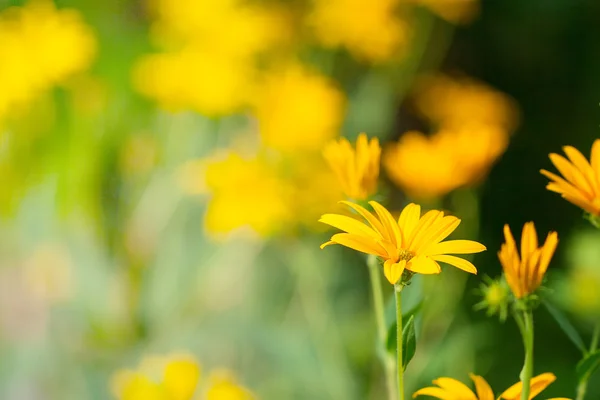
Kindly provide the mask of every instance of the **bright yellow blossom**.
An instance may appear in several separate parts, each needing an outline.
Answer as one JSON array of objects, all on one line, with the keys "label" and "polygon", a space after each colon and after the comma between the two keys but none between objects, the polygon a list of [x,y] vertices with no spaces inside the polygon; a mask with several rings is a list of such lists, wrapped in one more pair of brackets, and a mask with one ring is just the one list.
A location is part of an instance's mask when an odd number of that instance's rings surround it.
[{"label": "bright yellow blossom", "polygon": [[251,400],[255,398],[247,389],[239,385],[231,374],[227,371],[214,371],[209,378],[209,387],[204,397],[205,400]]},{"label": "bright yellow blossom", "polygon": [[330,167],[336,175],[338,180],[341,184],[347,197],[357,200],[364,200],[376,192],[377,188],[377,181],[379,174],[379,166],[381,149],[377,138],[373,138],[369,141],[365,133],[361,133],[358,137],[355,149],[346,138],[341,138],[328,144],[324,150],[324,156]]},{"label": "bright yellow blossom", "polygon": [[[463,383],[455,379],[446,377],[442,377],[432,381],[438,387],[427,387],[419,390],[413,394],[413,398],[424,395],[437,398],[443,400],[494,400],[495,398],[491,387],[483,377],[473,374],[469,375],[475,384],[476,393]],[[529,400],[531,400],[557,379],[553,373],[544,373],[530,379],[530,395]],[[523,384],[519,382],[508,389],[500,395],[499,399],[512,400],[516,400],[520,399]],[[565,398],[556,398],[548,400],[569,400]]]},{"label": "bright yellow blossom", "polygon": [[309,23],[314,29],[315,36],[324,45],[330,47],[345,46],[356,58],[379,62],[387,60],[401,52],[408,39],[408,25],[397,14],[396,10],[401,0],[374,0],[366,4],[361,0],[317,0],[312,14],[309,19]]},{"label": "bright yellow blossom", "polygon": [[333,235],[330,241],[323,244],[321,248],[333,244],[339,244],[364,253],[381,257],[384,261],[384,273],[389,282],[393,284],[397,283],[405,269],[415,273],[430,274],[437,274],[442,271],[438,262],[446,263],[473,274],[477,273],[475,266],[468,261],[448,254],[467,254],[480,252],[486,250],[485,246],[477,242],[468,240],[454,240],[441,242],[457,228],[461,220],[453,216],[444,216],[443,212],[435,210],[428,211],[421,217],[421,206],[411,203],[405,207],[397,221],[392,216],[389,211],[375,201],[368,202],[375,209],[376,216],[359,205],[349,202],[342,202],[363,217],[369,224],[344,215],[324,214],[319,221],[346,232]]},{"label": "bright yellow blossom", "polygon": [[383,164],[391,180],[413,197],[426,199],[442,196],[457,188],[478,183],[487,173],[493,163],[504,151],[508,143],[508,137],[504,131],[496,127],[484,125],[478,126],[471,125],[458,129],[448,129],[440,131],[428,137],[419,132],[407,132],[400,138],[398,142],[391,145],[384,151]]},{"label": "bright yellow blossom", "polygon": [[547,186],[548,190],[561,194],[563,198],[581,208],[595,217],[600,217],[600,139],[596,139],[592,146],[590,161],[589,163],[579,150],[571,146],[565,146],[563,149],[567,156],[568,160],[560,155],[553,153],[550,154],[550,159],[562,176],[562,177],[545,170],[541,170],[541,173],[552,180]]},{"label": "bright yellow blossom", "polygon": [[280,70],[269,73],[262,83],[255,104],[255,114],[258,120],[261,138],[266,146],[282,151],[318,151],[322,149],[324,143],[337,136],[344,116],[345,101],[343,93],[326,77],[310,71],[299,65],[291,65]]},{"label": "bright yellow blossom", "polygon": [[29,101],[58,84],[62,83],[71,76],[88,68],[93,60],[96,50],[96,42],[93,32],[84,22],[79,12],[73,9],[56,9],[53,2],[45,0],[34,0],[21,7],[11,7],[0,13],[0,85],[0,117],[15,108],[27,105]]},{"label": "bright yellow blossom", "polygon": [[557,246],[558,242],[558,237],[556,232],[550,232],[547,237],[545,243],[540,247],[538,247],[538,239],[534,224],[533,222],[529,222],[524,225],[521,240],[521,254],[519,255],[518,248],[508,225],[504,225],[504,230],[505,242],[498,253],[499,258],[503,268],[505,277],[508,284],[516,298],[520,299],[534,292],[540,285]]}]

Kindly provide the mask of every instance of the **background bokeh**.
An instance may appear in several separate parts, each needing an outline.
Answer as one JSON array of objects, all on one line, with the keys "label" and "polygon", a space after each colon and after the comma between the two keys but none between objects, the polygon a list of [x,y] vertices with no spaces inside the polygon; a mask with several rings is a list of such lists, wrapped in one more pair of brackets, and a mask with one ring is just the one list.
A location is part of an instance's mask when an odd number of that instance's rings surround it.
[{"label": "background bokeh", "polygon": [[[442,75],[484,86],[493,99],[476,97],[464,107],[470,120],[498,114],[506,106],[502,143],[468,184],[421,199],[413,183],[397,183],[396,173],[421,183],[423,173],[415,148],[403,147],[406,154],[382,175],[379,196],[395,211],[415,197],[427,207],[442,207],[463,219],[459,234],[483,242],[489,250],[473,258],[480,274],[473,277],[449,268],[439,276],[417,277],[407,292],[406,309],[425,298],[416,355],[407,374],[409,388],[416,390],[442,374],[466,381],[470,371],[484,376],[498,393],[517,381],[524,353],[517,327],[510,318],[504,324],[473,309],[482,275],[498,276],[502,270],[496,257],[505,222],[517,233],[524,222],[534,220],[540,237],[555,229],[561,239],[547,278],[550,296],[589,342],[592,321],[600,315],[600,233],[585,222],[579,209],[546,190],[540,168],[553,169],[547,155],[570,143],[587,155],[594,139],[600,137],[600,2],[589,0],[476,1],[472,0],[370,0],[319,0],[193,1],[189,0],[24,2],[0,0],[0,399],[108,399],[113,374],[124,368],[134,368],[146,355],[185,352],[197,357],[204,371],[226,367],[261,399],[380,399],[384,392],[382,372],[374,350],[375,326],[364,258],[343,248],[318,249],[329,233],[315,222],[322,213],[335,211],[343,195],[320,154],[325,143],[341,135],[354,140],[360,131],[381,139],[384,150],[408,131],[436,132],[434,111],[450,100],[434,96],[427,113],[418,105],[425,77]],[[542,306],[536,312],[535,373],[553,371],[559,379],[543,393],[549,397],[574,396],[576,364],[581,355]],[[600,397],[600,380],[591,378],[588,399]],[[466,158],[484,153],[477,146]],[[466,98],[460,90],[456,102]]]}]

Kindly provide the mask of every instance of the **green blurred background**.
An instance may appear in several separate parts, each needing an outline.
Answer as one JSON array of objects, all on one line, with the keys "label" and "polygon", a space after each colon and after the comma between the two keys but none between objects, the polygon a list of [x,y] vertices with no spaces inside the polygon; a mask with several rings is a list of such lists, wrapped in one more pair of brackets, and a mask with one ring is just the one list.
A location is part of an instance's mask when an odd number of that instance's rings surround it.
[{"label": "green blurred background", "polygon": [[[88,65],[32,95],[18,110],[5,111],[0,123],[0,399],[109,399],[110,378],[118,369],[134,367],[145,355],[184,351],[194,353],[206,371],[220,366],[234,371],[241,381],[262,399],[384,399],[382,372],[375,353],[375,328],[364,258],[344,248],[318,250],[328,233],[308,221],[290,229],[287,225],[261,235],[234,232],[214,237],[205,221],[213,196],[202,182],[204,167],[193,162],[223,151],[258,152],[278,174],[289,164],[318,165],[319,148],[310,154],[274,156],[259,144],[253,108],[211,116],[185,104],[171,107],[135,89],[133,71],[144,56],[170,48],[156,40],[157,1],[56,1],[56,7],[77,9],[94,33],[98,46]],[[427,130],[427,123],[415,113],[410,94],[420,75],[437,71],[475,78],[515,99],[521,120],[505,152],[478,187],[460,188],[433,202],[463,218],[462,235],[478,235],[489,251],[474,258],[480,275],[466,277],[450,268],[436,277],[417,277],[408,294],[407,308],[426,296],[416,356],[407,373],[408,385],[413,391],[441,375],[467,381],[469,371],[485,376],[497,394],[517,381],[524,354],[517,327],[510,318],[504,323],[472,310],[482,275],[499,276],[502,270],[496,256],[502,242],[502,226],[507,222],[517,233],[524,222],[534,220],[540,236],[553,229],[561,240],[548,274],[549,295],[589,342],[592,321],[599,317],[600,233],[589,226],[579,209],[546,190],[539,168],[553,169],[547,155],[570,143],[587,155],[594,139],[600,137],[600,2],[590,0],[472,1],[479,10],[471,21],[449,21],[433,5],[436,1],[391,2],[413,33],[401,55],[374,61],[315,40],[303,21],[311,12],[311,1],[256,1],[265,10],[285,10],[287,35],[280,54],[258,59],[258,71],[291,55],[335,82],[348,101],[339,133],[353,139],[362,130],[389,143],[411,129]],[[542,306],[536,312],[535,373],[554,372],[559,379],[543,393],[547,397],[574,396],[576,364],[581,355]],[[217,170],[216,179],[235,186],[229,205],[213,213],[224,220],[253,212],[257,180]],[[408,198],[386,180],[391,206],[398,210]],[[573,277],[576,269],[583,269],[592,285],[581,289]],[[600,398],[600,380],[592,378],[587,399]],[[328,199],[309,216],[332,210],[336,203]],[[24,2],[0,0],[0,13]],[[318,197],[316,186],[307,186],[305,197]],[[13,53],[0,49],[0,63]],[[304,121],[289,121],[289,125],[312,126]],[[318,173],[306,166],[311,181]],[[224,33],[234,28],[234,24],[221,26]],[[361,11],[352,17],[360,24]],[[203,70],[191,68],[191,76]],[[457,7],[451,0],[444,7]]]}]

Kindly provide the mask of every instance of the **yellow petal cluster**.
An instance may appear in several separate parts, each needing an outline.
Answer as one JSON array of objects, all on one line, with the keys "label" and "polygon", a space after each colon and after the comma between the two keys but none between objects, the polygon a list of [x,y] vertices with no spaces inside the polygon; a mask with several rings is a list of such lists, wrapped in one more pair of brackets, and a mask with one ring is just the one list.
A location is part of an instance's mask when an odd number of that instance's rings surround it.
[{"label": "yellow petal cluster", "polygon": [[600,139],[596,139],[592,146],[590,162],[583,156],[579,150],[571,146],[565,146],[563,149],[568,158],[567,159],[560,155],[554,153],[550,154],[550,159],[562,176],[562,177],[545,170],[540,172],[552,181],[546,186],[548,190],[561,194],[563,198],[581,208],[585,211],[596,217],[600,217]]},{"label": "yellow petal cluster", "polygon": [[495,160],[503,153],[508,143],[508,138],[505,132],[498,127],[481,125],[477,127],[471,126],[455,129],[445,129],[429,136],[419,132],[413,131],[405,133],[397,142],[388,146],[383,156],[383,164],[391,180],[413,198],[429,199],[439,197],[457,188],[474,184],[482,180],[485,176]]},{"label": "yellow petal cluster", "polygon": [[428,274],[437,274],[441,272],[440,262],[446,263],[473,274],[477,273],[475,266],[469,261],[449,254],[467,254],[480,252],[486,250],[485,246],[477,242],[468,240],[453,240],[442,242],[459,226],[461,220],[453,216],[445,216],[442,211],[432,210],[421,216],[421,206],[412,203],[406,206],[396,221],[391,213],[377,202],[369,202],[375,211],[375,215],[356,203],[342,202],[361,216],[367,223],[345,215],[324,214],[319,221],[346,232],[333,235],[330,241],[323,244],[321,248],[334,244],[339,244],[364,253],[381,257],[384,261],[384,273],[389,282],[393,284],[397,283],[405,269],[415,273]]},{"label": "yellow petal cluster", "polygon": [[296,151],[320,151],[325,143],[338,135],[344,117],[345,99],[342,91],[330,80],[297,64],[292,63],[275,70],[265,76],[260,85],[260,89],[254,103],[254,111],[258,121],[260,134],[265,146],[285,152]]},{"label": "yellow petal cluster", "polygon": [[540,247],[538,247],[538,239],[534,224],[533,222],[529,222],[524,225],[521,240],[521,252],[519,256],[518,248],[508,225],[504,226],[505,243],[502,245],[498,255],[504,271],[505,278],[513,293],[518,300],[532,293],[540,286],[547,269],[558,243],[558,236],[556,232],[550,232],[547,237],[545,243]]},{"label": "yellow petal cluster", "polygon": [[[455,379],[446,377],[441,377],[433,381],[433,384],[437,386],[423,388],[413,394],[413,398],[420,396],[428,396],[444,400],[454,399],[467,400],[494,400],[495,398],[491,387],[483,377],[472,374],[470,376],[475,385],[476,394],[467,386],[461,382]],[[530,400],[534,398],[557,379],[553,373],[544,373],[530,379]],[[516,400],[520,399],[523,384],[519,382],[508,389],[500,395],[499,399],[510,400]],[[550,400],[570,400],[565,398],[555,398]]]},{"label": "yellow petal cluster", "polygon": [[0,13],[0,89],[0,117],[12,109],[25,106],[34,98],[58,84],[62,83],[71,76],[88,68],[93,60],[96,50],[96,39],[90,27],[86,25],[78,11],[71,9],[57,9],[53,2],[45,0],[34,0],[21,7],[11,7]]},{"label": "yellow petal cluster", "polygon": [[328,47],[345,47],[358,59],[376,62],[385,61],[401,53],[408,41],[408,24],[398,17],[397,8],[401,0],[372,0],[366,6],[363,0],[317,0],[308,23],[313,27],[316,38],[324,45]]},{"label": "yellow petal cluster", "polygon": [[144,358],[136,370],[121,370],[115,373],[112,379],[112,392],[118,400],[187,400],[197,399],[208,400],[251,400],[255,398],[247,389],[240,385],[229,371],[219,370],[212,371],[207,378],[201,381],[200,366],[193,356],[185,354],[175,354],[166,356],[151,356]]},{"label": "yellow petal cluster", "polygon": [[341,138],[328,144],[324,150],[324,156],[330,167],[334,172],[338,180],[341,184],[347,197],[356,200],[364,200],[375,193],[377,189],[377,181],[379,174],[379,169],[381,149],[377,138],[368,139],[366,133],[361,133],[357,139],[355,149],[346,138]]}]

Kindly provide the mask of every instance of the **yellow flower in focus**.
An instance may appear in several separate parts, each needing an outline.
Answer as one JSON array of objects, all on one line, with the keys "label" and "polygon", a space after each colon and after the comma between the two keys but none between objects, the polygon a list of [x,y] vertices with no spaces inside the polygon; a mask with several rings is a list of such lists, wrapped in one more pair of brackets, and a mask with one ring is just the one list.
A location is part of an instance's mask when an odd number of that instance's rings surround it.
[{"label": "yellow flower in focus", "polygon": [[377,181],[379,174],[379,166],[381,149],[377,138],[373,138],[369,141],[365,133],[361,133],[358,137],[355,149],[346,138],[342,138],[328,144],[324,150],[324,156],[330,167],[335,173],[343,188],[345,193],[349,198],[357,200],[364,200],[376,192],[377,188]]},{"label": "yellow flower in focus", "polygon": [[197,388],[200,376],[200,368],[194,357],[187,355],[175,355],[166,357],[151,357],[144,359],[137,370],[123,370],[116,373],[112,381],[113,394],[120,400],[191,400]]},{"label": "yellow flower in focus", "polygon": [[553,153],[550,154],[550,159],[562,176],[562,177],[545,170],[541,170],[541,173],[552,180],[547,186],[548,190],[561,194],[562,197],[589,213],[594,217],[600,217],[600,139],[596,139],[593,144],[591,152],[590,162],[575,148],[571,146],[565,146],[563,149],[567,156],[568,160],[560,155]]},{"label": "yellow flower in focus", "polygon": [[[446,377],[441,377],[432,382],[438,387],[427,387],[419,390],[413,394],[413,398],[424,395],[444,400],[494,400],[495,398],[491,387],[483,377],[472,374],[470,376],[475,384],[476,393],[463,383],[455,379]],[[544,373],[530,379],[530,400],[536,396],[557,379],[553,373]],[[523,384],[519,382],[508,389],[500,395],[499,399],[512,400],[516,400],[520,399]],[[556,398],[548,400],[569,400],[564,398]]]},{"label": "yellow flower in focus", "polygon": [[255,397],[245,388],[239,385],[231,374],[226,371],[214,371],[209,380],[209,387],[204,397],[205,400],[253,400]]},{"label": "yellow flower in focus", "polygon": [[385,61],[401,52],[408,39],[408,25],[396,15],[400,0],[373,0],[367,4],[361,0],[317,0],[312,14],[309,18],[309,24],[314,28],[314,32],[318,40],[324,45],[330,47],[345,46],[356,58],[378,62]]},{"label": "yellow flower in focus", "polygon": [[415,92],[415,104],[420,114],[440,129],[459,129],[472,125],[495,126],[508,133],[515,129],[518,119],[518,111],[513,99],[483,83],[470,78],[453,78],[443,75],[436,75],[423,78],[417,85]]},{"label": "yellow flower in focus", "polygon": [[211,195],[204,222],[208,232],[218,235],[228,233],[238,228],[247,226],[262,236],[268,236],[286,227],[293,220],[294,216],[290,207],[291,195],[291,189],[288,184],[280,179],[276,171],[268,164],[259,159],[253,159],[247,160],[236,154],[229,154],[226,159],[207,163],[205,170],[206,186]]},{"label": "yellow flower in focus", "polygon": [[45,0],[34,0],[21,7],[11,7],[0,13],[0,70],[0,117],[11,109],[27,104],[31,99],[61,83],[71,76],[88,68],[93,60],[96,50],[96,42],[93,32],[83,21],[79,12],[73,9],[56,9],[53,2]]},{"label": "yellow flower in focus", "polygon": [[508,225],[504,226],[505,243],[501,247],[498,256],[503,268],[505,277],[508,284],[516,298],[520,299],[531,294],[540,286],[547,269],[558,243],[558,237],[556,232],[550,232],[547,237],[545,243],[540,247],[538,247],[538,239],[534,224],[533,222],[529,222],[524,225],[521,240],[521,254],[519,255],[518,248]]},{"label": "yellow flower in focus", "polygon": [[507,133],[498,127],[482,125],[472,125],[454,130],[446,129],[438,132],[428,137],[421,133],[414,131],[405,133],[398,142],[389,146],[383,154],[383,164],[391,180],[411,196],[424,199],[435,198],[444,195],[457,188],[478,183],[483,179],[494,162],[504,151],[508,143]]},{"label": "yellow flower in focus", "polygon": [[461,220],[453,216],[445,216],[442,211],[432,210],[421,216],[421,206],[412,203],[406,206],[397,221],[392,216],[389,211],[375,201],[368,202],[375,209],[376,216],[359,205],[349,202],[342,202],[363,217],[367,223],[348,216],[335,214],[324,214],[319,221],[346,232],[333,235],[330,241],[323,244],[321,248],[334,244],[339,244],[364,253],[381,257],[384,261],[384,273],[389,282],[393,284],[397,283],[405,269],[414,273],[437,274],[441,272],[440,261],[476,275],[477,271],[473,264],[466,260],[448,254],[467,254],[480,252],[486,250],[485,246],[477,242],[468,240],[453,240],[441,242],[457,228]]},{"label": "yellow flower in focus", "polygon": [[343,93],[330,81],[325,77],[309,71],[298,65],[292,65],[280,71],[269,74],[261,85],[255,104],[255,112],[258,120],[261,138],[266,146],[283,151],[320,151],[324,143],[337,136],[344,116],[345,101]]},{"label": "yellow flower in focus", "polygon": [[477,17],[480,7],[479,0],[413,0],[417,3],[427,7],[433,12],[442,18],[450,22],[457,24],[466,24],[472,22]]}]

